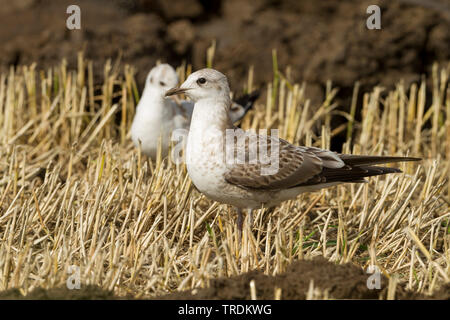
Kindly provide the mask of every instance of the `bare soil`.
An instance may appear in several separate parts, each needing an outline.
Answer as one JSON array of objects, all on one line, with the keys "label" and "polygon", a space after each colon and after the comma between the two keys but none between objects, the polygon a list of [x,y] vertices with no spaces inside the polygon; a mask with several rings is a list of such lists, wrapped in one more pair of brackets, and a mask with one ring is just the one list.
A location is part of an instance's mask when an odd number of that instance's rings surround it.
[{"label": "bare soil", "polygon": [[[56,65],[64,57],[75,66],[77,50],[85,49],[86,56],[98,65],[97,76],[102,76],[102,67],[106,59],[121,56],[124,61],[137,67],[138,84],[142,86],[146,74],[159,58],[177,66],[185,60],[196,68],[205,66],[206,49],[213,39],[218,40],[214,66],[228,75],[233,86],[240,89],[245,82],[249,66],[254,65],[257,85],[262,85],[272,79],[272,49],[277,49],[278,63],[282,70],[289,64],[292,68],[292,80],[306,80],[312,96],[321,101],[325,84],[328,79],[341,88],[342,97],[350,94],[355,81],[361,81],[362,86],[386,85],[391,87],[402,78],[408,83],[420,79],[420,75],[430,71],[433,62],[447,62],[450,58],[450,8],[447,0],[395,0],[391,1],[353,0],[336,1],[332,0],[312,1],[303,0],[207,1],[117,0],[113,1],[101,0],[19,0],[6,2],[0,8],[0,70],[5,71],[12,65],[27,64],[38,61],[40,68]],[[66,9],[69,4],[78,4],[81,9],[81,30],[69,30],[65,27],[67,16]],[[381,30],[366,29],[367,7],[372,4],[381,6]]]},{"label": "bare soil", "polygon": [[[326,290],[330,299],[373,299],[386,298],[388,281],[383,275],[380,289],[368,289],[366,284],[369,275],[360,268],[352,264],[336,265],[321,257],[310,261],[297,261],[291,264],[284,273],[274,276],[268,276],[259,271],[254,271],[234,277],[211,280],[209,287],[197,289],[192,291],[176,292],[167,295],[156,297],[147,297],[154,299],[186,300],[208,300],[213,299],[236,300],[246,300],[251,298],[249,284],[251,280],[255,281],[257,299],[268,300],[274,299],[275,288],[281,288],[282,299],[297,300],[305,300],[312,280],[314,288],[318,288],[322,294]],[[24,297],[17,288],[0,293],[0,299],[66,299],[70,300],[99,299],[133,299],[133,296],[117,297],[113,293],[94,286],[83,286],[78,290],[70,290],[64,287],[54,288],[48,290],[37,288]],[[398,287],[396,291],[395,299],[441,299],[446,300],[450,299],[450,284],[447,284],[430,296],[410,292]]]}]

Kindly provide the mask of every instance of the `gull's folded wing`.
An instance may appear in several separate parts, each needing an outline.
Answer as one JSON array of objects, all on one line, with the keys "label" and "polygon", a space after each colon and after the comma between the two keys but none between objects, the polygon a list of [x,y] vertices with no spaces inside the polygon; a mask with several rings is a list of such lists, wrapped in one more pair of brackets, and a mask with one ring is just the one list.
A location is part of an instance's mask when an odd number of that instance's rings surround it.
[{"label": "gull's folded wing", "polygon": [[[229,169],[225,174],[226,181],[244,188],[255,189],[266,189],[270,190],[279,189],[286,189],[308,181],[316,175],[321,173],[324,165],[335,168],[344,166],[344,164],[335,153],[322,149],[295,146],[284,140],[263,136],[257,135],[257,140],[258,148],[267,146],[267,154],[269,159],[273,148],[273,143],[278,143],[279,148],[278,167],[274,174],[266,175],[262,174],[262,168],[275,164],[271,163],[262,164],[259,157],[256,163],[252,163],[249,154],[250,150],[248,141],[246,141],[245,147],[246,161],[242,164],[237,163],[229,165]],[[262,139],[267,139],[264,144],[261,143]]]},{"label": "gull's folded wing", "polygon": [[318,185],[326,183],[341,182],[365,182],[364,177],[367,177],[391,173],[402,172],[398,169],[394,168],[372,166],[376,164],[405,161],[418,161],[418,158],[400,157],[366,156],[350,155],[338,154],[334,152],[317,148],[296,146],[291,144],[284,140],[261,136],[258,136],[258,147],[259,149],[261,139],[267,138],[268,152],[269,156],[272,148],[270,147],[271,143],[278,141],[279,145],[278,170],[272,174],[268,175],[262,174],[262,168],[269,164],[263,164],[259,161],[253,164],[249,163],[249,141],[245,143],[246,162],[242,164],[234,164],[228,165],[229,169],[224,176],[227,182],[247,189],[255,189],[276,190],[304,186]]}]

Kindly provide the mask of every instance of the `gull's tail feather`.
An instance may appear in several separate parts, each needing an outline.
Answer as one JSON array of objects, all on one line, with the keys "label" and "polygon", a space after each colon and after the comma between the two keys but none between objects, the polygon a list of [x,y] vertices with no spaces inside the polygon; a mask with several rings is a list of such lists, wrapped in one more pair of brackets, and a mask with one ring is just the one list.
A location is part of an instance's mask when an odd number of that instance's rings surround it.
[{"label": "gull's tail feather", "polygon": [[240,121],[253,106],[255,101],[257,100],[260,94],[260,92],[258,91],[254,91],[249,94],[246,94],[240,97],[234,101],[233,102],[230,108],[229,115],[231,122],[235,124]]},{"label": "gull's tail feather", "polygon": [[255,101],[259,98],[260,94],[260,92],[259,90],[255,90],[250,93],[246,94],[245,94],[236,99],[235,102],[243,107],[245,111],[244,116],[253,106]]},{"label": "gull's tail feather", "polygon": [[414,161],[419,161],[419,158],[405,157],[393,157],[371,156],[343,155],[338,156],[345,162],[345,167],[337,168],[324,167],[322,171],[302,185],[318,185],[326,183],[361,183],[368,182],[363,178],[388,174],[393,173],[402,173],[400,169],[396,168],[375,166],[375,164],[389,163],[391,162]]},{"label": "gull's tail feather", "polygon": [[407,157],[380,156],[355,155],[343,154],[338,155],[342,161],[343,160],[346,165],[353,166],[363,166],[381,164],[397,162],[418,161],[422,160],[421,158]]},{"label": "gull's tail feather", "polygon": [[396,168],[383,167],[371,166],[346,166],[342,168],[323,168],[323,171],[306,182],[297,186],[305,186],[318,185],[332,183],[363,183],[368,182],[363,178],[374,176],[382,175],[392,173],[401,173],[402,171]]},{"label": "gull's tail feather", "polygon": [[401,173],[402,171],[396,168],[383,167],[373,166],[356,166],[351,168],[345,169],[331,169],[325,168],[322,174],[326,177],[326,182],[350,182],[357,183],[366,182],[363,178],[368,177],[382,175],[393,173]]}]

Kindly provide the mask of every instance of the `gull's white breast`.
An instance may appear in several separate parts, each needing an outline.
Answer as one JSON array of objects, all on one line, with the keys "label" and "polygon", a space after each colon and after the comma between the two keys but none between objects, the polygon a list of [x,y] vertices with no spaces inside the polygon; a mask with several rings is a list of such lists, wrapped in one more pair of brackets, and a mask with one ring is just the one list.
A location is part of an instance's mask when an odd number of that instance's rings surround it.
[{"label": "gull's white breast", "polygon": [[131,136],[134,143],[137,147],[141,144],[142,152],[152,158],[156,158],[159,137],[161,136],[162,146],[162,156],[167,155],[172,133],[174,129],[188,127],[189,121],[183,120],[182,116],[176,114],[176,104],[170,99],[165,99],[160,97],[160,93],[147,90],[144,93],[137,107],[136,112],[131,129]]}]

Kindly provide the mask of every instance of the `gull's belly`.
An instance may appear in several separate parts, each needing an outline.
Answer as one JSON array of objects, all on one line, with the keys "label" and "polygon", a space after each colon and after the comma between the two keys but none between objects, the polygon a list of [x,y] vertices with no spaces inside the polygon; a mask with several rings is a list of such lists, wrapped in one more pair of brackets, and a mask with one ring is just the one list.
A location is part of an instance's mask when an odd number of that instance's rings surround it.
[{"label": "gull's belly", "polygon": [[155,121],[152,119],[147,119],[143,117],[134,120],[131,130],[131,136],[134,143],[137,148],[140,141],[142,152],[152,158],[156,158],[159,137],[161,136],[162,140],[162,153],[164,157],[168,151],[171,125],[166,123],[166,126],[161,126],[160,121]]},{"label": "gull's belly", "polygon": [[245,209],[249,208],[254,209],[260,208],[264,206],[270,207],[278,204],[283,201],[296,196],[299,193],[298,190],[284,190],[280,191],[266,190],[255,190],[245,189],[229,183],[225,180],[224,175],[226,171],[226,167],[224,163],[220,161],[215,161],[211,158],[207,159],[199,156],[190,159],[187,163],[187,169],[190,177],[197,189],[211,199],[220,202],[228,204]]},{"label": "gull's belly", "polygon": [[274,206],[285,200],[293,198],[304,190],[295,188],[284,190],[265,190],[245,189],[229,183],[225,180],[224,175],[228,170],[225,160],[224,141],[224,135],[223,131],[217,123],[217,119],[202,119],[203,114],[199,113],[196,114],[194,109],[194,115],[189,134],[186,152],[186,163],[188,172],[190,177],[197,189],[211,199],[220,202],[233,205],[239,208],[243,208],[256,209],[262,206]]},{"label": "gull's belly", "polygon": [[[199,190],[215,200],[217,196],[223,188],[226,183],[223,177],[225,170],[224,164],[220,158],[219,146],[215,146],[213,142],[207,147],[202,147],[197,144],[194,145],[188,141],[187,150],[187,169],[190,177],[194,184]],[[209,143],[203,141],[205,146]]]},{"label": "gull's belly", "polygon": [[236,206],[242,208],[251,208],[260,206],[260,201],[256,200],[248,191],[227,183],[224,178],[222,172],[216,168],[212,167],[208,164],[203,165],[201,164],[188,164],[187,165],[188,172],[193,182],[197,189],[211,199],[220,202]]},{"label": "gull's belly", "polygon": [[192,139],[191,132],[188,139],[186,165],[190,177],[197,189],[211,199],[220,202],[238,206],[236,202],[239,202],[239,207],[248,207],[247,203],[250,201],[246,196],[247,192],[233,185],[231,185],[225,181],[224,174],[227,170],[224,160],[223,150],[220,137],[199,137],[196,139]]}]

